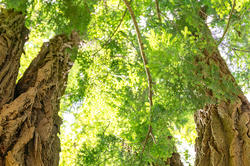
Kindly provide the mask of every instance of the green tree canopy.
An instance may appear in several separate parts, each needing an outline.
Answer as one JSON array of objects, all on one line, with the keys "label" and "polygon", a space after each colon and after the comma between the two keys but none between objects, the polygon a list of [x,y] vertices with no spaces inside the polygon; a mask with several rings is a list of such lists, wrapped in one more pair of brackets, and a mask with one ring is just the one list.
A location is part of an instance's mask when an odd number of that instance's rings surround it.
[{"label": "green tree canopy", "polygon": [[[212,32],[214,38],[234,77],[245,93],[249,88],[249,28],[249,1],[245,0],[163,0],[158,2],[159,10],[157,10],[155,1],[149,0],[131,0],[130,4],[135,14],[142,36],[146,56],[148,60],[153,82],[153,97],[154,105],[151,112],[149,108],[147,79],[141,57],[134,26],[129,13],[122,0],[105,0],[101,1],[87,0],[48,0],[44,1],[30,0],[2,0],[1,6],[21,11],[27,14],[26,25],[31,30],[29,40],[26,44],[25,49],[26,54],[22,57],[20,76],[37,53],[42,43],[54,35],[63,33],[70,34],[73,30],[79,32],[82,38],[81,46],[75,54],[76,61],[70,73],[68,86],[65,94],[61,101],[61,115],[64,122],[60,133],[62,148],[60,165],[145,165],[149,163],[163,165],[176,149],[176,145],[183,145],[182,141],[190,146],[194,145],[196,135],[193,114],[196,110],[201,109],[208,103],[214,103],[220,100],[232,99],[241,90],[234,87],[234,82],[221,77],[218,66],[212,62],[205,63],[198,60],[205,58],[202,54],[201,48],[213,48],[209,40],[204,40],[209,34],[203,24],[204,20]],[[183,150],[183,156],[186,163],[193,162],[189,157],[191,152]],[[144,147],[149,125],[152,125],[152,134]],[[216,92],[213,96],[205,95],[208,88]]]}]

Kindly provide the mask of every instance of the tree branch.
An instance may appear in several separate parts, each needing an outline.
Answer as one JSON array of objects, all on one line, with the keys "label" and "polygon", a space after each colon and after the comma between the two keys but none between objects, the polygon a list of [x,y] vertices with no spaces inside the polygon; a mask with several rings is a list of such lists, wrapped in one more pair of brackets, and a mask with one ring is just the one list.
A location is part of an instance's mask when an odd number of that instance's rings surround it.
[{"label": "tree branch", "polygon": [[233,3],[232,8],[229,15],[228,22],[225,29],[223,34],[220,40],[217,45],[220,45],[224,38],[229,28],[230,23],[233,11],[236,5],[235,1],[236,3],[236,0],[234,0]]},{"label": "tree branch", "polygon": [[[121,25],[127,12],[127,8],[124,12],[122,17],[119,23],[116,28],[110,36],[108,40],[103,44],[101,48],[91,55],[94,56],[95,55],[103,49],[103,47],[104,47],[110,43],[113,37],[116,33]],[[134,0],[132,0],[128,3],[130,3]]]},{"label": "tree branch", "polygon": [[234,51],[246,52],[249,53],[250,51],[250,50],[246,50],[238,48],[235,48],[238,46],[231,45],[227,45],[222,43],[222,45]]},{"label": "tree branch", "polygon": [[[144,66],[145,71],[147,76],[148,84],[149,91],[148,98],[150,105],[150,122],[151,122],[152,117],[151,113],[152,113],[153,102],[152,97],[153,93],[152,88],[152,79],[148,65],[148,62],[145,55],[142,39],[138,24],[135,17],[134,13],[127,0],[123,0],[130,14],[134,24],[136,31],[136,33],[138,41],[140,51]],[[150,135],[151,135],[154,142],[155,142],[155,139],[152,132],[152,128],[151,123],[149,126],[149,127],[147,135],[144,142],[143,147],[141,154],[143,154],[144,151],[147,143],[149,139]]]},{"label": "tree branch", "polygon": [[151,132],[152,134],[152,127],[150,124],[148,130],[147,135],[144,142],[141,154],[143,154],[144,151],[147,143],[149,139],[150,135]]},{"label": "tree branch", "polygon": [[161,17],[160,13],[162,13],[160,11],[159,4],[158,0],[155,0],[156,7],[157,15],[160,23],[161,21]]},{"label": "tree branch", "polygon": [[140,51],[144,66],[145,71],[147,76],[148,81],[149,95],[150,110],[151,112],[153,104],[152,97],[152,79],[149,68],[148,67],[148,62],[145,55],[142,39],[141,34],[139,29],[138,24],[135,17],[134,13],[127,0],[123,0],[127,8],[128,9],[134,24],[136,31],[136,33],[138,41]]}]

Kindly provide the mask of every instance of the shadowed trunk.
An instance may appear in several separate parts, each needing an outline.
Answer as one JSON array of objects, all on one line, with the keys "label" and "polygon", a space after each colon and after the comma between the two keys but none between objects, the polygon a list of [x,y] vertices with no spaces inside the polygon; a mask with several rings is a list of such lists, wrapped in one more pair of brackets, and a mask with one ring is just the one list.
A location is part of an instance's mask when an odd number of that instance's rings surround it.
[{"label": "shadowed trunk", "polygon": [[168,159],[166,163],[166,165],[175,166],[183,166],[183,165],[180,158],[180,154],[176,152],[172,153],[172,154],[171,158]]},{"label": "shadowed trunk", "polygon": [[[182,164],[180,157],[180,154],[176,152],[173,152],[171,157],[169,158],[165,161],[164,160],[164,164],[158,164],[152,163],[153,166],[163,166],[161,165],[168,166],[183,166],[183,162]],[[150,165],[150,164],[151,163],[147,164]]]},{"label": "shadowed trunk", "polygon": [[[203,109],[198,111],[195,115],[195,120],[197,128],[198,137],[196,140],[196,159],[195,166],[250,166],[250,107],[248,100],[241,91],[227,66],[225,61],[221,56],[217,48],[215,40],[214,40],[210,31],[205,23],[203,23],[204,33],[206,35],[204,38],[208,44],[206,48],[202,48],[204,58],[200,58],[199,61],[203,61],[206,65],[213,65],[217,66],[220,78],[228,81],[233,86],[231,87],[233,98],[231,99],[223,99],[217,98],[215,104],[207,104]],[[216,98],[215,94],[217,93],[215,90],[207,88],[206,95],[212,98]],[[223,89],[224,85],[222,85],[223,81],[218,81],[217,86],[220,86],[222,91],[227,93],[228,89]],[[207,79],[209,75],[205,72],[203,72],[203,78]]]},{"label": "shadowed trunk", "polygon": [[[18,72],[20,56],[22,52],[25,39],[26,36],[22,36],[20,32],[24,29],[24,17],[19,13],[11,11],[7,14],[7,22],[12,20],[8,17],[12,16],[19,17],[15,23],[15,30],[7,31],[12,27],[7,27],[2,21],[4,16],[1,14],[0,27],[6,27],[6,34],[1,28],[1,66],[0,75],[1,80],[9,78],[7,82],[13,81],[7,84],[0,83],[0,90],[8,89],[8,93],[0,91],[0,107],[2,108],[0,111],[0,165],[10,166],[15,165],[40,166],[57,166],[59,162],[60,141],[57,135],[60,129],[61,120],[58,115],[60,98],[63,94],[67,83],[67,76],[69,71],[73,64],[69,53],[65,50],[78,45],[78,35],[74,32],[69,39],[66,35],[59,35],[50,40],[48,43],[44,43],[39,54],[33,61],[16,86],[15,84],[16,78]],[[11,39],[7,39],[8,33],[12,34]],[[12,32],[17,32],[14,36]],[[2,63],[4,61],[9,63]]]},{"label": "shadowed trunk", "polygon": [[[182,163],[180,154],[177,152],[177,149],[175,145],[172,147],[174,148],[174,152],[172,152],[172,156],[167,158],[167,159],[164,160],[164,164],[162,163],[160,164],[152,163],[153,166],[160,166],[164,165],[173,166],[183,166],[183,163]],[[168,136],[168,137],[166,138],[170,140],[174,138],[172,136]]]}]

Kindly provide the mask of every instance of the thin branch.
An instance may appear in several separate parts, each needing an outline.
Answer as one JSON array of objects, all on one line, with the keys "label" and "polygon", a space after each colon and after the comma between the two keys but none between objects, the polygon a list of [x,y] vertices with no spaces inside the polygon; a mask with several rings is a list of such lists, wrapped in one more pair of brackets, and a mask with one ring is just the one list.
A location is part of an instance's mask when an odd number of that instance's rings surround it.
[{"label": "thin branch", "polygon": [[[91,55],[93,56],[97,54],[99,52],[107,45],[110,43],[113,37],[116,33],[121,25],[127,12],[127,8],[124,12],[122,17],[118,25],[111,35],[110,36],[108,40],[103,44],[101,48]],[[128,3],[130,3],[134,0],[132,0]]]},{"label": "thin branch", "polygon": [[143,144],[143,148],[141,153],[142,155],[144,151],[147,143],[149,139],[150,135],[151,132],[152,134],[152,127],[150,124],[148,130],[147,135]]},{"label": "thin branch", "polygon": [[136,33],[138,41],[140,51],[144,66],[145,71],[147,76],[148,81],[149,95],[150,110],[151,112],[153,104],[152,97],[152,79],[149,68],[148,67],[148,62],[145,55],[142,39],[141,34],[139,29],[138,24],[135,17],[134,13],[127,0],[123,0],[127,8],[128,9],[134,24],[136,31]]},{"label": "thin branch", "polygon": [[233,12],[236,5],[235,1],[236,3],[236,0],[234,0],[233,3],[232,8],[229,15],[228,22],[225,29],[223,34],[220,40],[217,45],[220,45],[224,38],[229,28],[230,23],[232,15]]},{"label": "thin branch", "polygon": [[154,143],[157,144],[156,140],[152,132],[152,128],[150,134]]},{"label": "thin branch", "polygon": [[103,0],[104,7],[107,8],[107,1],[105,0]]},{"label": "thin branch", "polygon": [[235,48],[231,48],[232,50],[237,51],[250,53],[250,50],[244,50]]},{"label": "thin branch", "polygon": [[164,17],[166,20],[170,21],[171,25],[172,25],[176,28],[174,29],[178,29],[176,23],[172,20],[165,14],[160,11],[160,15]]},{"label": "thin branch", "polygon": [[234,51],[247,52],[247,53],[250,52],[250,50],[246,50],[238,48],[235,47],[238,47],[233,45],[229,46],[231,45],[227,45],[223,43],[222,44],[222,45]]},{"label": "thin branch", "polygon": [[156,7],[157,15],[160,23],[161,21],[161,17],[160,13],[162,13],[160,11],[159,4],[158,0],[155,0]]},{"label": "thin branch", "polygon": [[[148,98],[150,105],[150,122],[152,121],[152,112],[153,102],[152,97],[153,93],[152,88],[152,79],[148,65],[148,62],[145,55],[142,39],[138,24],[135,17],[134,13],[130,5],[127,0],[123,0],[130,14],[134,24],[136,31],[136,33],[138,41],[140,51],[144,66],[145,71],[147,76],[148,84],[149,91]],[[152,136],[152,138],[155,142],[155,139],[152,132],[152,127],[150,123],[149,127],[147,135],[144,142],[143,147],[141,154],[144,152],[145,148],[150,136]]]},{"label": "thin branch", "polygon": [[111,122],[109,121],[108,125],[106,126],[103,132],[103,137],[106,131],[110,125]]}]

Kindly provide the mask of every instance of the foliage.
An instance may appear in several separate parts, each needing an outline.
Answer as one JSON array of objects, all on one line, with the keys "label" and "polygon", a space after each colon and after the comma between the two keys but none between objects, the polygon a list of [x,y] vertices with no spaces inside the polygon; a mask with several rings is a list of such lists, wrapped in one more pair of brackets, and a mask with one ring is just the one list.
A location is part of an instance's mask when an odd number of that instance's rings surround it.
[{"label": "foliage", "polygon": [[[202,20],[199,21],[197,13],[201,4],[190,1],[172,1],[170,2],[162,1],[160,6],[168,6],[163,12],[172,13],[174,19],[168,19],[162,24],[158,23],[152,4],[147,0],[144,5],[138,5],[139,1],[134,2],[133,7],[138,18],[140,27],[143,34],[146,54],[149,59],[150,67],[155,84],[153,97],[155,105],[153,112],[153,118],[151,122],[149,120],[149,113],[147,99],[147,88],[145,75],[140,58],[135,33],[128,14],[124,17],[121,25],[113,37],[113,34],[124,13],[125,6],[115,1],[107,1],[106,5],[101,2],[96,6],[95,15],[92,19],[88,31],[88,37],[92,46],[89,50],[85,50],[92,60],[92,64],[88,70],[78,72],[87,73],[89,83],[84,98],[82,116],[79,111],[75,119],[77,124],[74,130],[79,132],[81,138],[84,136],[86,141],[78,144],[77,161],[79,165],[90,165],[87,161],[89,155],[93,157],[93,154],[103,157],[92,159],[91,161],[94,166],[103,163],[107,165],[128,165],[133,163],[135,165],[142,165],[148,162],[162,164],[174,149],[172,140],[168,140],[167,137],[173,135],[178,135],[183,125],[188,126],[186,122],[193,117],[189,115],[197,109],[201,108],[206,102],[214,102],[217,98],[210,98],[205,95],[204,89],[208,87],[214,90],[218,99],[228,98],[233,89],[229,82],[225,80],[225,84],[220,84],[221,79],[218,74],[216,66],[208,66],[202,63],[194,66],[195,55],[199,55],[200,48],[208,46],[205,42],[196,37],[190,35],[194,33],[202,36],[204,32],[200,31],[199,25]],[[206,1],[207,6],[211,6],[214,8],[207,8],[209,15],[216,17],[220,15],[219,11],[225,12],[220,20],[215,20],[210,24],[219,28],[225,26],[225,18],[231,9],[219,9],[219,6],[215,7],[216,1]],[[145,148],[142,158],[138,157],[143,147],[142,144],[145,139],[149,123],[152,123],[154,136],[157,143],[154,144],[152,138]],[[106,145],[104,136],[108,137],[111,135],[117,138],[111,144],[117,153],[111,157],[112,152],[106,154],[103,148]],[[193,144],[195,139],[194,134],[194,126],[184,127],[186,136],[182,138]],[[202,75],[198,77],[196,72],[201,66],[204,67],[205,72],[210,73],[208,80],[203,80]],[[129,147],[133,151],[128,154],[122,153],[124,149],[120,146],[124,140]],[[100,137],[102,126],[110,124],[103,137]],[[124,156],[128,157],[125,164]],[[224,89],[228,87],[228,93]],[[93,132],[97,132],[94,137]],[[188,154],[184,152],[187,158]],[[90,135],[89,139],[86,135]]]},{"label": "foliage", "polygon": [[93,7],[92,7],[96,2],[96,0],[91,1],[71,0],[56,0],[58,1],[52,0],[41,1],[33,0],[3,0],[3,4],[5,4],[7,8],[13,8],[16,10],[21,11],[25,13],[27,17],[26,21],[26,25],[29,27],[35,28],[38,32],[47,33],[52,31],[57,34],[64,33],[70,34],[72,30],[78,31],[80,34],[84,34],[86,32],[87,26],[90,20],[90,13]]}]

